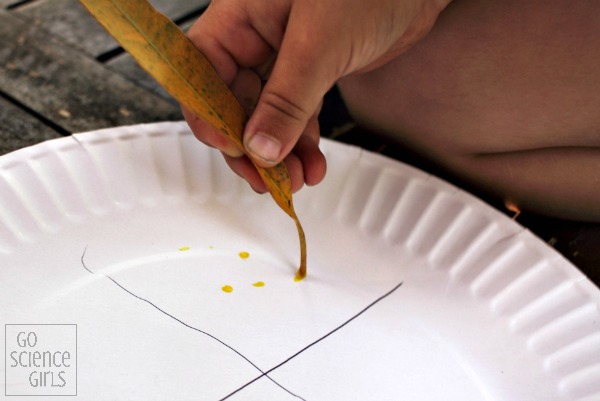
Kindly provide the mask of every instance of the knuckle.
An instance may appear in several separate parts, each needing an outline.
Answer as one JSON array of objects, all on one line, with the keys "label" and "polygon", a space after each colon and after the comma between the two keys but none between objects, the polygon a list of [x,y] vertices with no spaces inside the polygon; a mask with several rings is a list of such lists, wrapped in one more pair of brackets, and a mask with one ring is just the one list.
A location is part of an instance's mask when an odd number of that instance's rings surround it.
[{"label": "knuckle", "polygon": [[307,110],[295,101],[286,96],[277,93],[272,91],[264,91],[261,97],[261,102],[266,106],[273,109],[290,119],[299,122],[304,123],[309,113]]}]

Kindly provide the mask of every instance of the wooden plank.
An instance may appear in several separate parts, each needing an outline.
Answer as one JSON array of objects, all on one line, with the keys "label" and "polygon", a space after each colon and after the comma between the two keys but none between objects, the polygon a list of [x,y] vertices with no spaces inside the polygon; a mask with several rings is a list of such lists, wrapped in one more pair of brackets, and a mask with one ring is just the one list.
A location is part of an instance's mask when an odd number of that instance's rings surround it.
[{"label": "wooden plank", "polygon": [[102,53],[118,46],[115,42],[77,0],[53,0],[51,1],[35,1],[13,12],[19,16],[27,18],[31,23],[60,38],[67,44],[94,57]]},{"label": "wooden plank", "polygon": [[157,83],[155,79],[139,66],[135,60],[127,53],[124,53],[112,59],[105,64],[107,68],[123,76],[128,80],[159,97],[175,105],[178,104],[176,100]]},{"label": "wooden plank", "polygon": [[[98,56],[118,47],[116,43],[77,0],[39,0],[22,7],[14,12],[28,19],[32,23],[60,38],[67,44],[94,57]],[[177,19],[203,8],[208,4],[209,0],[150,0],[156,8],[173,19]]]},{"label": "wooden plank", "polygon": [[182,118],[178,107],[146,91],[95,61],[71,49],[54,42],[51,36],[38,27],[23,22],[4,12],[0,12],[0,35],[3,39],[3,45],[0,49],[0,90],[70,132],[78,132],[107,127],[165,120],[177,120]]},{"label": "wooden plank", "polygon": [[0,96],[0,155],[47,140],[62,137],[59,133],[25,111]]}]

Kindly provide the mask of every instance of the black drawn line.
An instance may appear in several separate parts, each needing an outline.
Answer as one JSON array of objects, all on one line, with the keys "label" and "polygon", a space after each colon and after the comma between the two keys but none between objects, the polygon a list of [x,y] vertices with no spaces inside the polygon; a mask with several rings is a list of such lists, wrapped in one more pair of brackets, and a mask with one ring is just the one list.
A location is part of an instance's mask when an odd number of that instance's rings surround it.
[{"label": "black drawn line", "polygon": [[[253,367],[261,373],[260,378],[267,377],[270,381],[294,397],[304,401],[307,401],[300,396],[292,392],[272,378],[268,375],[270,371],[266,372],[261,369],[254,363],[240,352],[231,346],[227,344],[213,335],[196,327],[194,327],[162,309],[151,301],[136,294],[123,286],[110,276],[102,274],[98,274],[108,279],[124,291],[137,299],[146,303],[161,313],[186,327],[209,337],[232,351],[247,362]],[[98,275],[86,266],[84,259],[87,250],[86,246],[81,257],[81,264],[88,272],[94,275]]]},{"label": "black drawn line", "polygon": [[375,305],[389,296],[402,286],[404,282],[400,282],[389,291],[378,298],[364,308],[356,314],[337,327],[298,351],[287,359],[263,373],[244,385],[220,400],[221,401],[225,400],[265,376],[270,377],[267,375],[279,368],[310,348],[317,344],[341,329],[360,316]]}]

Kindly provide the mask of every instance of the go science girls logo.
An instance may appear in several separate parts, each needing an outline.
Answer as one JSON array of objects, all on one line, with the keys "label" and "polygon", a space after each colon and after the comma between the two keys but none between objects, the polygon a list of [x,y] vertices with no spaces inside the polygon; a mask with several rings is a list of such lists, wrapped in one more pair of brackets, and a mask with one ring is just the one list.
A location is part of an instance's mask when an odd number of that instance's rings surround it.
[{"label": "go science girls logo", "polygon": [[5,324],[5,396],[36,395],[50,396],[61,395],[66,396],[77,395],[77,326],[73,324]]}]

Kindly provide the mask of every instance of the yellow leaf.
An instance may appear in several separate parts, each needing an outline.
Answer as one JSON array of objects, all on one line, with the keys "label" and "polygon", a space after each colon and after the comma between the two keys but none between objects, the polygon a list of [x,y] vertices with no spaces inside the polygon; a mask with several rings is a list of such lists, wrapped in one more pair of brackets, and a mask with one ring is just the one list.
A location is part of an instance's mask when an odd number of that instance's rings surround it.
[{"label": "yellow leaf", "polygon": [[[242,141],[242,135],[247,117],[241,106],[209,62],[194,46],[181,30],[168,18],[158,12],[145,0],[79,0],[88,10],[135,60],[151,75],[176,99],[184,106],[219,130],[246,154]],[[290,177],[285,164],[281,163],[274,167],[267,169],[256,167],[277,205],[291,217],[296,224],[300,241],[301,252],[300,265],[295,279],[300,280],[306,276],[306,244],[303,230],[293,206]]]}]

